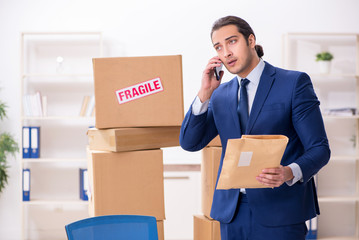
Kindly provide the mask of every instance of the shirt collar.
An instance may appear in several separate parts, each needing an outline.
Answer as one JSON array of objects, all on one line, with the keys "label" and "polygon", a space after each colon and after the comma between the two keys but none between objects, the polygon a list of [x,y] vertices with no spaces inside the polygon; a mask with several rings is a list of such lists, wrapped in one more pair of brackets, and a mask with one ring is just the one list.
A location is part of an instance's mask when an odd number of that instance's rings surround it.
[{"label": "shirt collar", "polygon": [[[252,83],[256,85],[258,85],[260,80],[260,78],[263,72],[265,65],[264,61],[260,58],[260,60],[256,67],[248,74],[246,78]],[[237,78],[239,82],[239,85],[241,80],[241,79],[237,74]]]}]

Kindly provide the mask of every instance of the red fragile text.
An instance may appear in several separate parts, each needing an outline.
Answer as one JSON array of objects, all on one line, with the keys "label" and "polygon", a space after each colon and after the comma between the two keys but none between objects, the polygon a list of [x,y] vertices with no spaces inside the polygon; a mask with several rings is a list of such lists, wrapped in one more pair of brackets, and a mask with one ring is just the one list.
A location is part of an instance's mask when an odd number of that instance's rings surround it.
[{"label": "red fragile text", "polygon": [[119,104],[121,104],[134,100],[150,95],[163,91],[163,87],[160,78],[155,78],[129,87],[121,89],[116,91],[116,94]]}]

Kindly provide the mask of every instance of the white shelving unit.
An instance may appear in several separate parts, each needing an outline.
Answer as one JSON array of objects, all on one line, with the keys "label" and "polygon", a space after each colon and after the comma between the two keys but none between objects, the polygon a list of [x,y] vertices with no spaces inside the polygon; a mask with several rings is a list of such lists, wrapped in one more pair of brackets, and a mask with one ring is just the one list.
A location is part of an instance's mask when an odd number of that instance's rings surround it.
[{"label": "white shelving unit", "polygon": [[[21,158],[20,171],[25,168],[29,168],[31,172],[31,180],[30,201],[22,201],[22,190],[20,196],[22,203],[22,239],[34,239],[38,240],[45,239],[67,239],[64,226],[73,221],[88,217],[88,203],[79,199],[79,168],[87,168],[86,151],[87,139],[86,132],[89,126],[94,126],[94,117],[88,116],[79,116],[84,96],[92,96],[94,93],[92,67],[92,58],[102,56],[102,34],[98,32],[23,32],[21,36],[21,98],[22,103],[21,114],[21,126],[40,126],[40,158]],[[42,96],[46,96],[47,114],[39,116],[29,115],[29,100],[24,96],[34,94],[39,91]]]},{"label": "white shelving unit", "polygon": [[[352,108],[359,109],[359,34],[351,33],[289,33],[284,36],[283,54],[284,68],[303,71],[310,75],[316,92],[321,104],[321,108],[332,154],[328,165],[323,168],[318,174],[317,188],[321,213],[318,217],[318,239],[337,239],[359,239],[359,115],[341,116],[325,115],[326,109],[343,108]],[[332,61],[330,73],[324,74],[319,73],[319,67],[315,61],[316,54],[323,51],[330,51],[334,57]]]}]

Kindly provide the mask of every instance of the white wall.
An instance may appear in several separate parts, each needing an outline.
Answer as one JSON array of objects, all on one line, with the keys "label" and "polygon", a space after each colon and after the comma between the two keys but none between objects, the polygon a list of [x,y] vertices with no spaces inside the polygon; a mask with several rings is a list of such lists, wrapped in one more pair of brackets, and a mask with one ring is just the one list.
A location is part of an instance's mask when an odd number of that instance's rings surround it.
[{"label": "white wall", "polygon": [[[106,47],[105,56],[134,56],[183,54],[183,69],[185,106],[186,110],[199,88],[202,71],[207,62],[215,53],[211,46],[209,34],[212,23],[218,18],[230,14],[240,16],[247,20],[255,31],[258,43],[264,47],[264,59],[280,67],[282,63],[282,34],[288,32],[359,32],[359,1],[353,0],[303,0],[299,1],[289,0],[225,0],[221,1],[205,0],[183,0],[179,1],[163,0],[100,0],[64,0],[58,1],[36,0],[0,0],[0,100],[9,104],[8,119],[0,123],[0,131],[7,131],[13,133],[16,139],[20,139],[20,113],[19,90],[20,68],[20,32],[25,31],[103,31]],[[11,159],[10,178],[9,184],[5,191],[0,195],[0,239],[20,239],[20,197],[18,163],[19,159]],[[224,79],[228,80],[232,78],[227,74]]]}]

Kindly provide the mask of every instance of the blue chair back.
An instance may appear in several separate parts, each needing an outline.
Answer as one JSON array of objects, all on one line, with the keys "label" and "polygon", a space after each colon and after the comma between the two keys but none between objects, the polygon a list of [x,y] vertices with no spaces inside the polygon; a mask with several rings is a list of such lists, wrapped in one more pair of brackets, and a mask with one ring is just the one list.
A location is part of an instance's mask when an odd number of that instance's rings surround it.
[{"label": "blue chair back", "polygon": [[108,215],[104,216],[101,216],[84,219],[67,225],[65,227],[68,239],[69,240],[158,240],[157,223],[156,218],[151,216],[129,215]]}]

